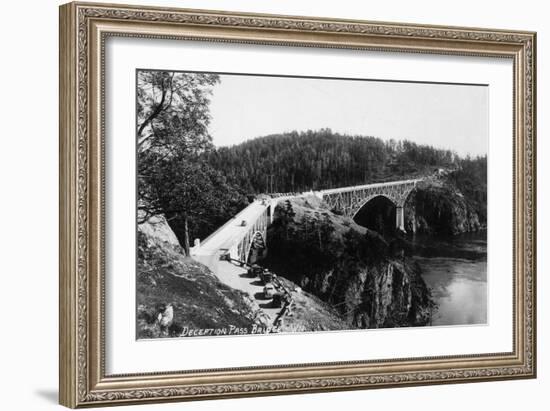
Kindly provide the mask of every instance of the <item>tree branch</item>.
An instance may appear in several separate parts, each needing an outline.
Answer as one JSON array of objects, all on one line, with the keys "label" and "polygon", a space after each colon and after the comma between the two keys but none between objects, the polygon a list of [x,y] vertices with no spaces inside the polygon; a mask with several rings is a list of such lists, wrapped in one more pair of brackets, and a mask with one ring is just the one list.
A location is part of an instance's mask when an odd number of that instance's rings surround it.
[{"label": "tree branch", "polygon": [[[162,82],[162,91],[161,100],[159,103],[151,113],[144,121],[141,125],[138,130],[138,136],[142,136],[141,135],[146,126],[164,110],[164,102],[166,97],[167,91],[166,87],[164,86],[164,82]],[[146,140],[142,140],[142,142],[138,143],[138,146],[142,146],[140,145]]]}]

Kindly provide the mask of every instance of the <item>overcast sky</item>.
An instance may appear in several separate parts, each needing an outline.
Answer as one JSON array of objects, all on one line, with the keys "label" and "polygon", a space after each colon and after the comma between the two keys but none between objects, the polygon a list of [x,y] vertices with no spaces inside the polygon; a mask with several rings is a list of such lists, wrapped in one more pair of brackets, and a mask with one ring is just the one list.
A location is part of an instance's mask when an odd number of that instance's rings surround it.
[{"label": "overcast sky", "polygon": [[385,139],[407,139],[415,142],[453,150],[462,155],[482,155],[487,153],[488,129],[488,90],[486,86],[386,82],[359,80],[316,79],[234,75],[220,75],[221,83],[214,87],[211,104],[212,121],[210,131],[216,146],[233,145],[256,137],[288,131],[326,128],[344,134],[376,136]]}]

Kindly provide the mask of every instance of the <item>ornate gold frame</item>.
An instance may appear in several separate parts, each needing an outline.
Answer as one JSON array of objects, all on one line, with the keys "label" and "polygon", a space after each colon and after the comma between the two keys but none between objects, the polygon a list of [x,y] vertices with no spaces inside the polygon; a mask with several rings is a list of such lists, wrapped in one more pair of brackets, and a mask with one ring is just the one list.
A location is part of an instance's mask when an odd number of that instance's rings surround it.
[{"label": "ornate gold frame", "polygon": [[[193,400],[258,395],[480,381],[519,378],[533,378],[536,374],[535,264],[536,260],[535,99],[536,33],[509,31],[266,15],[84,3],[70,3],[60,7],[60,403],[69,407],[95,406],[170,400]],[[191,372],[112,376],[104,375],[103,264],[103,200],[103,78],[104,40],[109,36],[127,36],[149,38],[198,39],[213,41],[342,48],[463,55],[494,56],[512,59],[514,64],[514,271],[514,352],[479,355],[300,365]]]}]

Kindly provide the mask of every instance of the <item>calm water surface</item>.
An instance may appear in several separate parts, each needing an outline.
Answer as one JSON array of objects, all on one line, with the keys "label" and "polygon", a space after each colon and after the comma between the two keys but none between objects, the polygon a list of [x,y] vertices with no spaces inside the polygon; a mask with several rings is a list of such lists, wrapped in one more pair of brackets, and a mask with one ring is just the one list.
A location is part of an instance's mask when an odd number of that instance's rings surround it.
[{"label": "calm water surface", "polygon": [[432,325],[486,324],[487,320],[487,249],[486,232],[459,235],[452,237],[438,238],[417,236],[413,237],[413,257],[419,264],[422,269],[422,274],[427,286],[431,289],[433,298],[439,307],[433,311]]}]

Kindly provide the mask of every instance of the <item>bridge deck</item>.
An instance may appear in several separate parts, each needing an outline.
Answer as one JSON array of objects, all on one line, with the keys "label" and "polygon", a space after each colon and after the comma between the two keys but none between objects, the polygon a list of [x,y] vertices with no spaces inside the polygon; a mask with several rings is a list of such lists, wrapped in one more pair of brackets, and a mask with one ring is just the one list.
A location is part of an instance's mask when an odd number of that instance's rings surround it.
[{"label": "bridge deck", "polygon": [[[199,248],[193,254],[200,255],[210,255],[214,254],[219,250],[225,248],[229,248],[245,236],[249,228],[265,211],[270,204],[269,202],[264,204],[260,201],[255,201],[249,205],[202,242]],[[243,221],[247,222],[245,226],[241,225]]]}]

